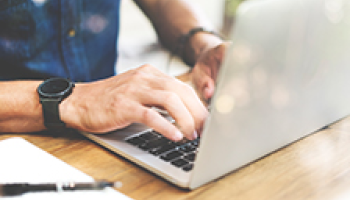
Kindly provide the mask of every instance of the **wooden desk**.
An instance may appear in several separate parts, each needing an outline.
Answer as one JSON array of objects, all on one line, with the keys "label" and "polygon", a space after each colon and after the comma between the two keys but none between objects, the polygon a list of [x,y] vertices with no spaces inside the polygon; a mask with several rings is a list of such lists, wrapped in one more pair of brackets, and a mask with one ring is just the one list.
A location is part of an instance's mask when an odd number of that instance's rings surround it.
[{"label": "wooden desk", "polygon": [[[24,138],[30,142],[96,179],[106,179],[112,181],[122,181],[123,187],[119,191],[137,200],[147,199],[154,200],[175,200],[194,199],[203,200],[236,199],[249,200],[264,199],[268,200],[281,199],[285,200],[308,199],[334,199],[341,200],[350,199],[350,117],[335,124],[300,141],[293,144],[228,175],[193,191],[185,191],[174,186],[126,160],[110,152],[73,131],[69,131],[58,134],[44,132],[35,134],[0,134],[0,140],[16,136]],[[186,79],[189,77],[181,77]]]}]

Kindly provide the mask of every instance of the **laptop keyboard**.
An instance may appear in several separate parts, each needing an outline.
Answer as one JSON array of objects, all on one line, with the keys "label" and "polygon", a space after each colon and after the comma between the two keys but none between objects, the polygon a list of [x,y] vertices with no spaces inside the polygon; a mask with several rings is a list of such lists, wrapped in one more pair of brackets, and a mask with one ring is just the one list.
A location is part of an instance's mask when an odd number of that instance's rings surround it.
[{"label": "laptop keyboard", "polygon": [[190,140],[185,140],[178,142],[174,142],[166,138],[160,134],[155,131],[151,130],[128,138],[127,137],[126,141],[131,144],[158,157],[162,160],[170,163],[176,167],[180,168],[187,172],[192,170],[194,161],[198,150],[199,138],[195,140],[189,141]]}]

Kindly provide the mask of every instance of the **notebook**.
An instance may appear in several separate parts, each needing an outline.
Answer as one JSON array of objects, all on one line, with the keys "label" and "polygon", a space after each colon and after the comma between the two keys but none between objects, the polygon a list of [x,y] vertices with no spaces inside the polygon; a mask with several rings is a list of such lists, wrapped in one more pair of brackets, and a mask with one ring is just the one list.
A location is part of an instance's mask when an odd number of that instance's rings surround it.
[{"label": "notebook", "polygon": [[[26,182],[36,184],[34,183],[71,182],[92,182],[93,178],[85,174],[39,148],[25,140],[21,138],[16,137],[0,141],[0,159],[1,163],[0,168],[0,184],[11,183],[19,183]],[[132,200],[130,198],[117,191],[112,188],[107,188],[100,191],[82,191],[60,192],[29,192],[19,196],[4,197],[0,196],[1,199],[18,200],[44,200],[63,199],[67,200],[84,199],[101,199],[110,200],[114,199],[123,200]]]},{"label": "notebook", "polygon": [[[231,38],[233,44],[227,52],[219,74],[215,93],[211,103],[210,115],[206,121],[200,141],[191,141],[191,144],[174,144],[166,140],[142,124],[134,124],[126,128],[101,135],[83,132],[85,136],[116,153],[143,167],[153,173],[182,188],[194,189],[247,165],[268,154],[286,146],[345,116],[350,113],[350,93],[348,88],[350,84],[350,28],[350,5],[347,1],[325,0],[251,0],[245,2],[238,8],[237,17]],[[175,146],[176,150],[166,150],[165,144]]]}]

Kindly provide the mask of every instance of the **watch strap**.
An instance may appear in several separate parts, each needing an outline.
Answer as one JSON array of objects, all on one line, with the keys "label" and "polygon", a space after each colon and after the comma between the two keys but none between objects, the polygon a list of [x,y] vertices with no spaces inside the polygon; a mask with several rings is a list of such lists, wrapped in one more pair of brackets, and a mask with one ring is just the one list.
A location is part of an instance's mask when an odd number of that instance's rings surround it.
[{"label": "watch strap", "polygon": [[42,105],[43,108],[44,124],[48,129],[52,129],[63,128],[65,127],[65,123],[62,121],[61,121],[59,113],[59,104],[61,100],[46,98],[48,99],[41,99],[40,101]]}]

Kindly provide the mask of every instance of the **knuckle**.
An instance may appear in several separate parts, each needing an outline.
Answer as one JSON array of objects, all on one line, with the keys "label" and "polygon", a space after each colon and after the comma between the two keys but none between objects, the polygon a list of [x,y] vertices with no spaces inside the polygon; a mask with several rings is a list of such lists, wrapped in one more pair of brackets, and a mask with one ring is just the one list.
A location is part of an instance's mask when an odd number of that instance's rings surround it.
[{"label": "knuckle", "polygon": [[146,71],[155,69],[156,68],[149,64],[145,64],[139,67],[140,70],[145,70]]},{"label": "knuckle", "polygon": [[141,111],[140,118],[141,118],[140,121],[145,124],[150,124],[151,121],[152,123],[152,119],[153,121],[155,117],[154,115],[154,111],[151,109],[145,108]]},{"label": "knuckle", "polygon": [[131,79],[136,79],[137,80],[142,77],[144,76],[144,72],[141,71],[141,70],[135,69],[137,70],[134,70],[130,73],[132,73]]},{"label": "knuckle", "polygon": [[180,99],[178,95],[172,92],[165,92],[163,102],[165,104],[174,104],[180,100],[178,99]]},{"label": "knuckle", "polygon": [[122,86],[122,91],[124,92],[121,92],[125,95],[128,94],[132,94],[136,93],[137,88],[133,85],[131,84],[126,84]]},{"label": "knuckle", "polygon": [[115,97],[114,95],[112,99],[111,97],[110,106],[113,110],[116,109],[123,107],[121,108],[123,108],[127,106],[128,106],[127,99],[124,95],[115,95]]},{"label": "knuckle", "polygon": [[182,92],[188,96],[191,96],[191,98],[197,98],[198,96],[195,90],[190,86],[186,84],[182,84],[181,87],[181,91],[184,91]]}]

